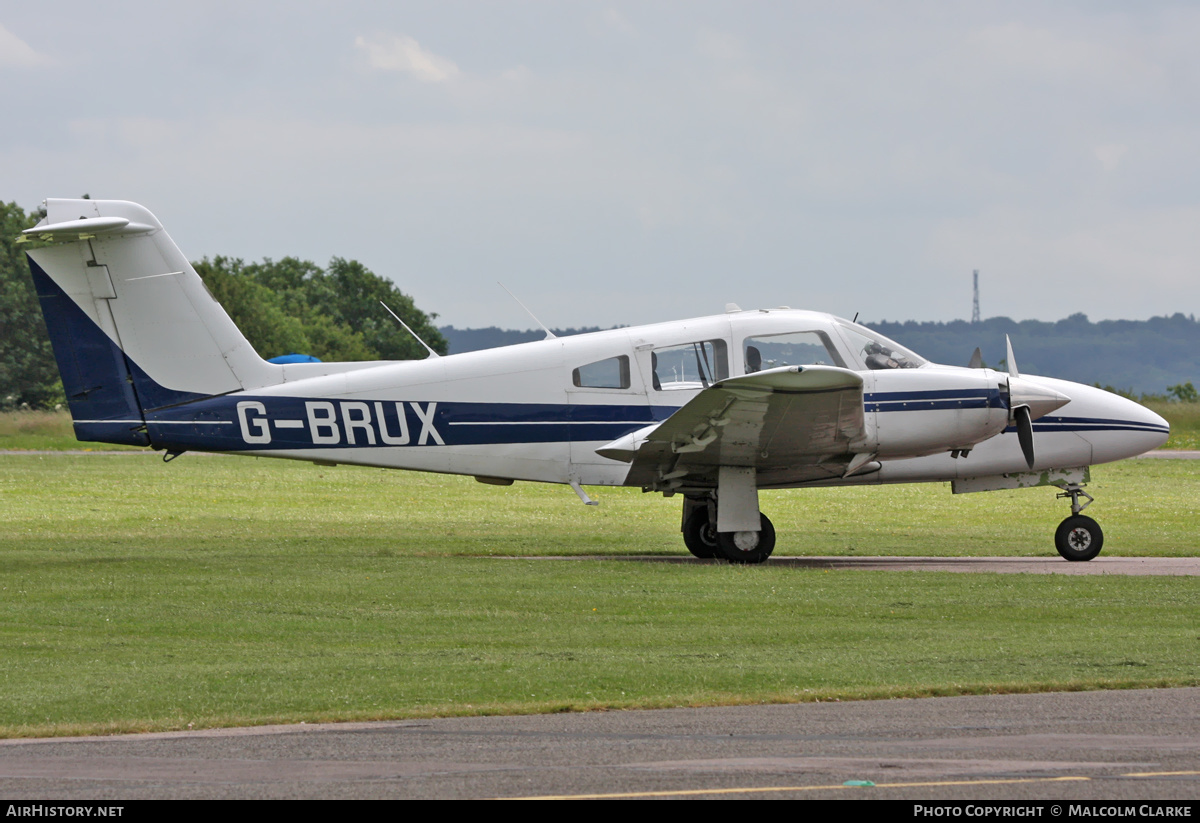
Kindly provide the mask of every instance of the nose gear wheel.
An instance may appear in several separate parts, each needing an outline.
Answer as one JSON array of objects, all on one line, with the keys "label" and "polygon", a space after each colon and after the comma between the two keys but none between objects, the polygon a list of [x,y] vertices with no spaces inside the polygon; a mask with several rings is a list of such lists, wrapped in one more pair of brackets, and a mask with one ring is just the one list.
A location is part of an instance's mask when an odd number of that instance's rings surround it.
[{"label": "nose gear wheel", "polygon": [[1103,533],[1098,523],[1090,517],[1083,515],[1073,515],[1062,522],[1056,531],[1055,544],[1060,555],[1070,561],[1088,561],[1100,554],[1103,544]]}]

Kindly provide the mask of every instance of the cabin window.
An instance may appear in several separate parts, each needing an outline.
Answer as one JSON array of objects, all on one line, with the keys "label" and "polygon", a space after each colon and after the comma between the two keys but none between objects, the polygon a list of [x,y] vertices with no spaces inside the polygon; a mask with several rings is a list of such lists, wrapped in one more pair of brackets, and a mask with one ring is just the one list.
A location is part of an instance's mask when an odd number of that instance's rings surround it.
[{"label": "cabin window", "polygon": [[826,332],[806,331],[746,338],[743,344],[745,370],[747,374],[778,367],[796,365],[832,365],[844,368],[845,364]]},{"label": "cabin window", "polygon": [[729,376],[727,342],[717,339],[657,349],[652,352],[652,364],[654,388],[661,391],[696,389],[706,388],[712,384]]},{"label": "cabin window", "polygon": [[631,387],[630,372],[630,361],[628,355],[621,355],[585,365],[573,370],[572,375],[573,386],[584,388],[619,389],[627,389]]}]

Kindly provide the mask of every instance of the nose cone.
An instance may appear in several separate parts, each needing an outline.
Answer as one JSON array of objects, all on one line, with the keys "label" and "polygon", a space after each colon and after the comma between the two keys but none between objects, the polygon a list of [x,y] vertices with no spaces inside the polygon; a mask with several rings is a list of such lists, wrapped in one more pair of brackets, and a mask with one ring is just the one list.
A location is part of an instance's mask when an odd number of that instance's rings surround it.
[{"label": "nose cone", "polygon": [[1024,405],[1030,409],[1030,416],[1032,420],[1036,420],[1068,404],[1071,398],[1048,386],[1015,376],[1008,377],[1010,404],[1013,408]]},{"label": "nose cone", "polygon": [[1130,438],[1131,447],[1137,446],[1135,454],[1141,454],[1158,448],[1165,444],[1170,434],[1170,427],[1168,422],[1158,414],[1131,400],[1124,398],[1117,398],[1123,402],[1121,409],[1122,417],[1128,421],[1137,439]]},{"label": "nose cone", "polygon": [[[1093,445],[1093,463],[1102,463],[1136,456],[1160,447],[1167,441],[1170,431],[1169,424],[1161,416],[1133,401],[1100,389],[1079,386],[1087,392],[1077,398],[1084,401],[1079,405],[1078,418],[1081,424],[1078,433]],[[1073,403],[1062,412],[1068,415],[1075,410],[1077,404]]]}]

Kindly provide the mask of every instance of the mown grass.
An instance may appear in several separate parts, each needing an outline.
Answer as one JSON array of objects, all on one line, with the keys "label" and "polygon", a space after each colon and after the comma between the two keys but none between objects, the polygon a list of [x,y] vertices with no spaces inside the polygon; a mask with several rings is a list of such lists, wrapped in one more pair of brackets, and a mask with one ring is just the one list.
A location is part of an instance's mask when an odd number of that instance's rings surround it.
[{"label": "mown grass", "polygon": [[0,450],[106,451],[119,450],[137,450],[137,447],[80,441],[75,438],[69,411],[49,411],[27,410],[23,411],[0,412]]},{"label": "mown grass", "polygon": [[[480,484],[469,478],[237,457],[186,455],[164,466],[153,454],[9,456],[0,457],[0,494],[5,502],[0,544],[16,538],[23,549],[108,538],[139,542],[173,541],[194,548],[251,540],[266,546],[348,545],[384,556],[639,554],[680,555],[679,501],[619,488],[591,488],[601,506],[585,508],[566,486],[523,483],[504,488]],[[1053,556],[1052,531],[1069,512],[1067,501],[1056,501],[1053,487],[952,496],[946,483],[863,488],[813,489],[762,492],[760,499],[779,532],[777,555],[896,555]],[[1098,499],[1088,510],[1106,529],[1105,554],[1143,556],[1191,555],[1197,551],[1196,525],[1200,520],[1200,461],[1145,459],[1094,467],[1089,491]]]},{"label": "mown grass", "polygon": [[1181,450],[1200,450],[1200,403],[1194,402],[1185,403],[1156,401],[1144,404],[1153,411],[1166,419],[1171,426],[1171,436],[1163,448]]},{"label": "mown grass", "polygon": [[[466,479],[240,458],[186,456],[168,465],[144,456],[8,456],[0,458],[0,735],[68,734],[263,723],[942,694],[1196,684],[1200,587],[1195,579],[860,572],[620,562],[620,555],[681,555],[676,502],[621,489],[595,490],[603,505],[584,508],[566,488],[524,484],[498,489]],[[1046,489],[952,497],[943,485],[809,491],[763,495],[780,533],[779,553],[1052,554],[1049,531],[1066,510]],[[1107,554],[1192,554],[1196,552],[1197,479],[1193,461],[1143,460],[1096,469],[1094,513],[1108,529]],[[521,555],[609,555],[613,560],[541,561]]]}]

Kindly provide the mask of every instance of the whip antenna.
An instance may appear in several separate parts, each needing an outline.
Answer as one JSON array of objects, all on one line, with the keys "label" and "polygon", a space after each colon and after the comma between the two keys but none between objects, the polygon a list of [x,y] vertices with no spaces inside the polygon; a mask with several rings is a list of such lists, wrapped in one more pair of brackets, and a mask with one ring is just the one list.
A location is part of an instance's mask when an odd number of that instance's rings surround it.
[{"label": "whip antenna", "polygon": [[546,339],[555,339],[556,335],[551,332],[533,313],[525,304],[521,301],[501,282],[497,281],[500,286],[517,302],[546,333]]},{"label": "whip antenna", "polygon": [[427,344],[392,310],[380,299],[381,304],[393,317],[393,318],[429,352],[429,356],[436,358],[441,356]]}]

